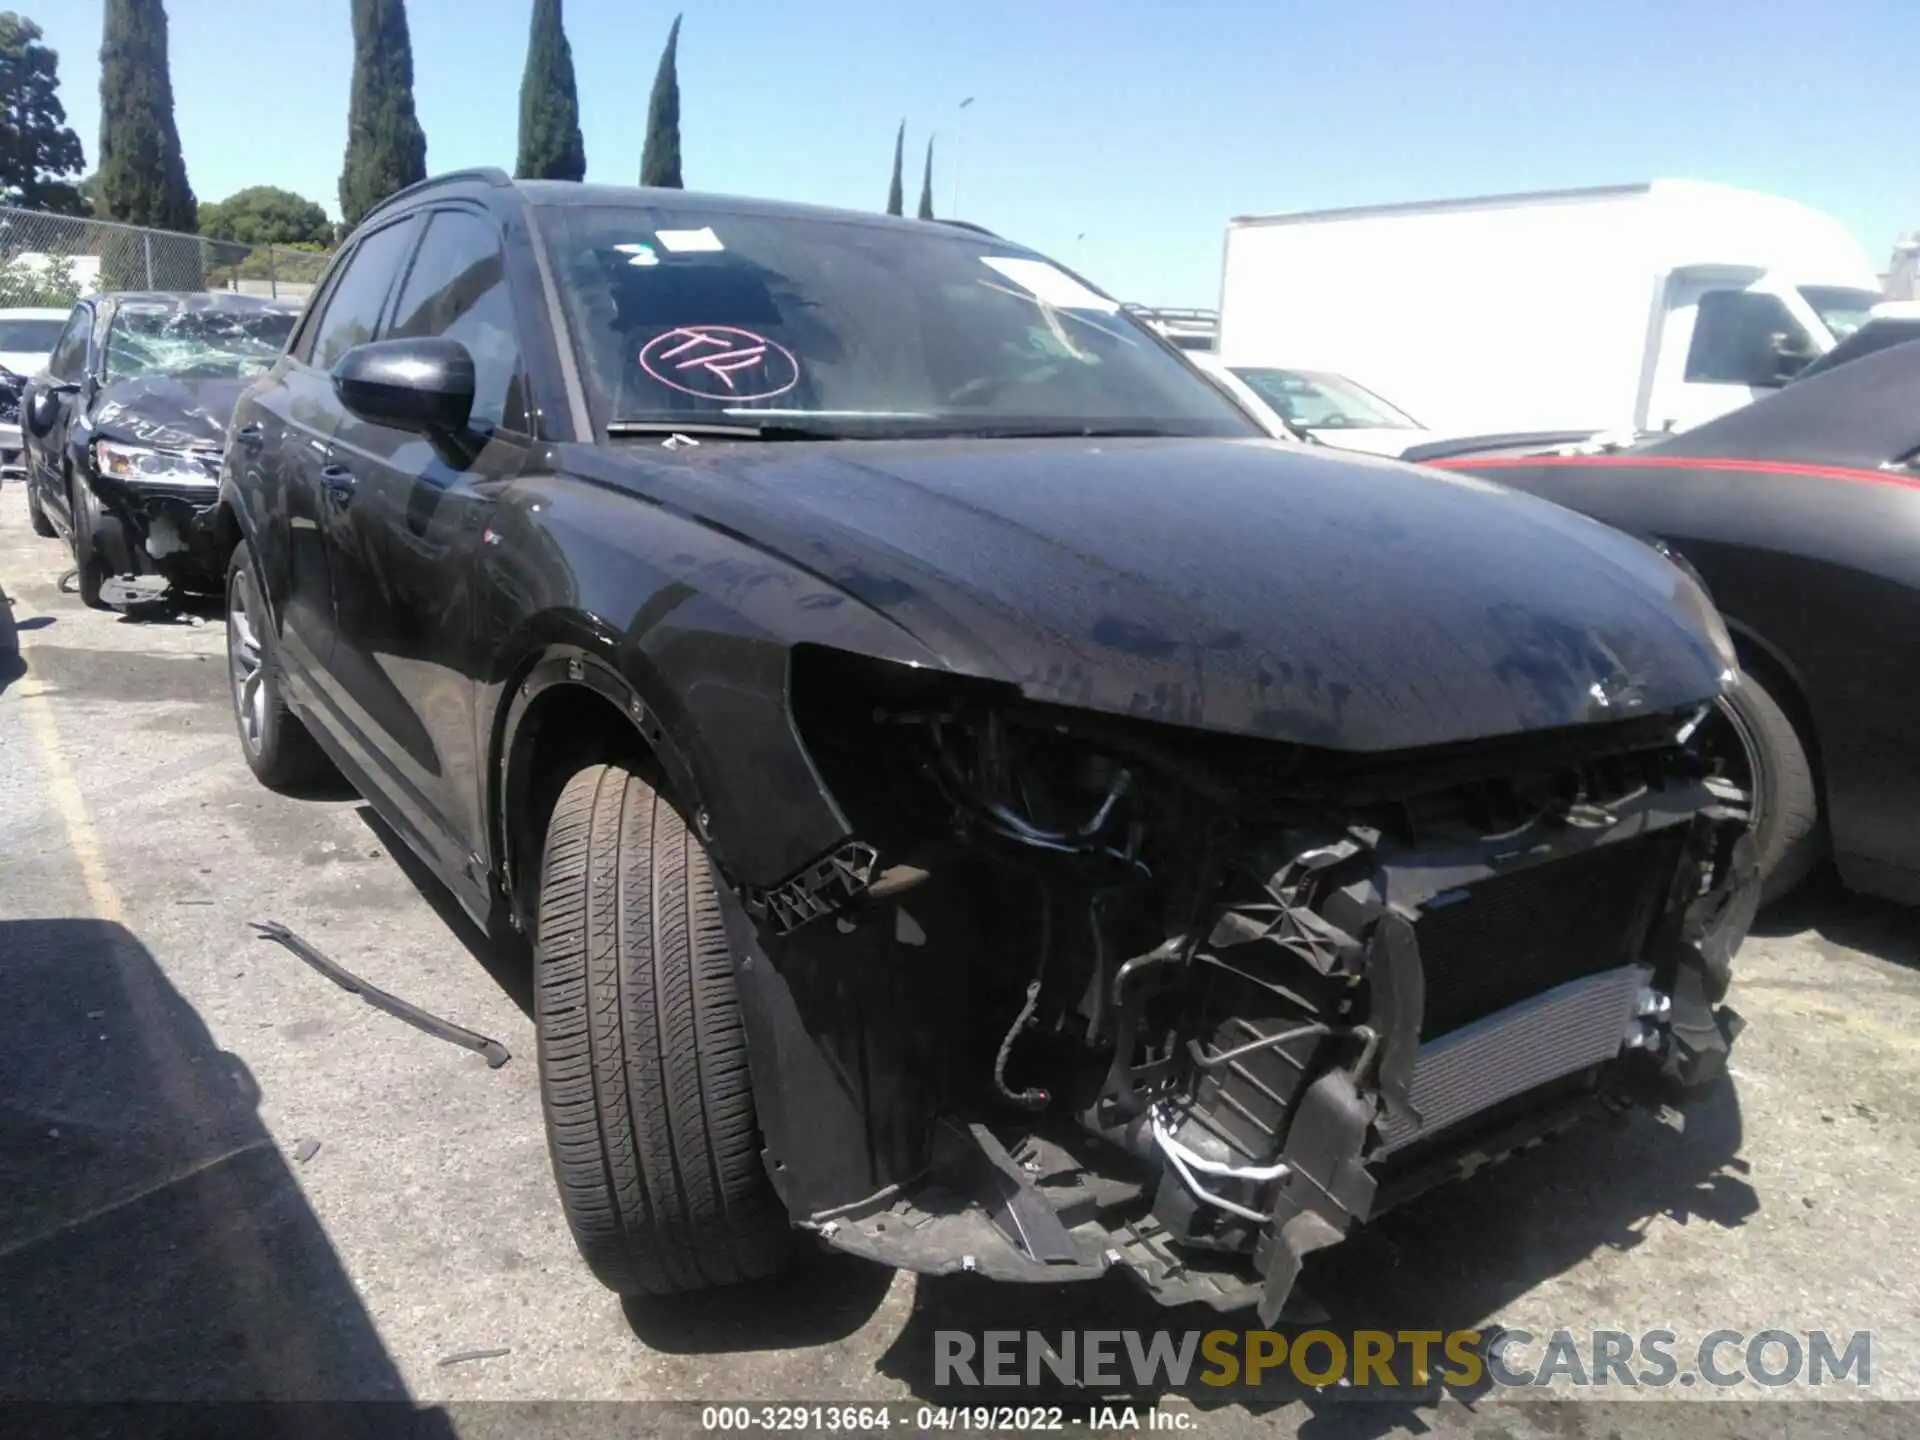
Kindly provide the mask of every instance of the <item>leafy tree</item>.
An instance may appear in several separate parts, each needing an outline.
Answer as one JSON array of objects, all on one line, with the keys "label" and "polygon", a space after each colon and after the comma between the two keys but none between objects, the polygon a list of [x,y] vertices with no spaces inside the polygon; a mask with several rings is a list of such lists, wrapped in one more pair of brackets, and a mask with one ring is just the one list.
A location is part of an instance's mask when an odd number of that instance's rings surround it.
[{"label": "leafy tree", "polygon": [[640,178],[642,186],[683,188],[679,123],[679,89],[677,79],[677,44],[682,17],[675,16],[651,91]]},{"label": "leafy tree", "polygon": [[78,213],[87,217],[103,218],[103,202],[100,191],[100,179],[98,171],[89,174],[77,185],[76,189],[84,208]]},{"label": "leafy tree", "polygon": [[586,163],[571,49],[564,31],[561,0],[534,0],[527,60],[520,93],[520,127],[516,175],[520,178],[580,181],[585,176]]},{"label": "leafy tree", "polygon": [[326,244],[332,239],[332,223],[320,205],[284,189],[265,185],[248,187],[222,201],[199,207],[200,234],[209,238],[258,245]]},{"label": "leafy tree", "polygon": [[84,289],[72,257],[57,255],[0,255],[0,307],[43,307],[54,308],[74,305]]},{"label": "leafy tree", "polygon": [[185,170],[175,119],[169,69],[167,16],[162,0],[106,0],[101,53],[101,135],[99,151],[98,205],[106,217],[127,223],[189,233],[196,231],[197,207]]},{"label": "leafy tree", "polygon": [[924,220],[931,220],[935,218],[934,214],[932,192],[932,165],[934,145],[934,140],[930,136],[927,145],[923,173],[923,182],[917,210],[917,218]]},{"label": "leafy tree", "polygon": [[411,47],[404,0],[353,0],[352,12],[355,52],[349,118],[349,134],[338,195],[346,227],[354,227],[369,210],[396,192],[426,178],[426,138],[414,111]]},{"label": "leafy tree", "polygon": [[85,166],[80,138],[66,123],[66,115],[58,97],[58,54],[41,43],[42,31],[35,22],[11,12],[0,12],[0,203],[76,215],[86,212],[76,183],[63,177],[76,176]]},{"label": "leafy tree", "polygon": [[904,119],[896,132],[896,139],[886,213],[892,216],[900,216],[904,214],[903,181],[903,163]]}]

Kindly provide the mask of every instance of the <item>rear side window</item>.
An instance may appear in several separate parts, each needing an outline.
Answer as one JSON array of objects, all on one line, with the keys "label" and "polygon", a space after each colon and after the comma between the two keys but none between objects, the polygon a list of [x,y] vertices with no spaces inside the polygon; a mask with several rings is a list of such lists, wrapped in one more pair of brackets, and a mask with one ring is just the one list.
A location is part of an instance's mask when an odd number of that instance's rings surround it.
[{"label": "rear side window", "polygon": [[374,338],[381,312],[394,278],[406,254],[408,240],[414,229],[410,218],[371,233],[360,242],[328,296],[312,330],[310,363],[329,370],[347,351]]},{"label": "rear side window", "polygon": [[76,308],[66,323],[58,341],[53,348],[48,364],[48,373],[61,381],[79,381],[83,376],[92,316],[86,308]]},{"label": "rear side window", "polygon": [[1805,332],[1776,295],[1729,289],[1701,293],[1683,378],[1689,383],[1724,383],[1748,386],[1776,386],[1780,380],[1780,361],[1774,345],[1775,336],[1785,336],[1792,345],[1807,346]]},{"label": "rear side window", "polygon": [[50,354],[63,333],[65,322],[57,318],[51,319],[0,320],[0,352],[12,354],[33,353]]},{"label": "rear side window", "polygon": [[455,210],[433,212],[394,311],[393,321],[382,338],[448,338],[462,343],[473,357],[476,385],[472,422],[479,428],[502,427],[523,432],[528,429],[519,340],[499,242],[492,225],[474,213]]}]

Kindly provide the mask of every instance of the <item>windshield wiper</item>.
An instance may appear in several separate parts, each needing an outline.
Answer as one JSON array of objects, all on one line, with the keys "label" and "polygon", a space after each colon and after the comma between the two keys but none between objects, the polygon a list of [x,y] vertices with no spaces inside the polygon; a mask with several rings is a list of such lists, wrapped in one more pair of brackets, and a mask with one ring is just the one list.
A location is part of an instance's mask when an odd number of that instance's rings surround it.
[{"label": "windshield wiper", "polygon": [[607,423],[606,434],[612,438],[680,435],[695,440],[705,437],[741,440],[777,441],[814,441],[855,439],[860,437],[841,431],[791,424],[751,424],[732,422],[687,422],[617,420]]},{"label": "windshield wiper", "polygon": [[972,427],[954,433],[983,438],[1182,438],[1189,433],[1150,426],[1126,425],[1034,426],[1030,425]]}]

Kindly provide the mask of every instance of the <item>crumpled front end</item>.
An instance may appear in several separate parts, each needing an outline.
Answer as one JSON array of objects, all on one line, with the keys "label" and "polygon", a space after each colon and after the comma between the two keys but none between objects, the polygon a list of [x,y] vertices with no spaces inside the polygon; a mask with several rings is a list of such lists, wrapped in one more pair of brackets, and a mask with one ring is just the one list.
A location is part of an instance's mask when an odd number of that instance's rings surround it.
[{"label": "crumpled front end", "polygon": [[1032,704],[1005,689],[803,649],[791,679],[795,723],[852,829],[849,844],[778,888],[746,894],[740,976],[769,1172],[794,1216],[840,1248],[913,1270],[1051,1282],[1124,1269],[1167,1303],[1257,1304],[1267,1321],[1279,1316],[1307,1255],[1396,1203],[1603,1108],[1714,1079],[1738,1024],[1720,1002],[1757,900],[1744,797],[1690,747],[1701,710],[1397,754],[1357,755],[1216,736]]},{"label": "crumpled front end", "polygon": [[95,524],[96,547],[112,578],[102,588],[110,603],[131,604],[163,595],[169,587],[217,594],[223,584],[226,560],[211,521],[218,503],[219,452],[206,448],[164,453],[109,440],[96,440],[88,446],[89,486],[100,520]]}]

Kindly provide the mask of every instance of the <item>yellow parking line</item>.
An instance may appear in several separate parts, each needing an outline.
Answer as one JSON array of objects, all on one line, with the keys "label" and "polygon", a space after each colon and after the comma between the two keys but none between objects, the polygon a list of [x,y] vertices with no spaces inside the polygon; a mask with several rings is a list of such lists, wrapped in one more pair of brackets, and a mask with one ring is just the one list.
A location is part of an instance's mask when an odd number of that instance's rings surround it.
[{"label": "yellow parking line", "polygon": [[111,881],[100,841],[89,817],[77,779],[61,749],[52,706],[41,686],[30,675],[13,688],[23,707],[48,783],[48,792],[68,837],[68,849],[79,865],[94,917],[105,921],[124,922],[124,912],[120,897]]}]

